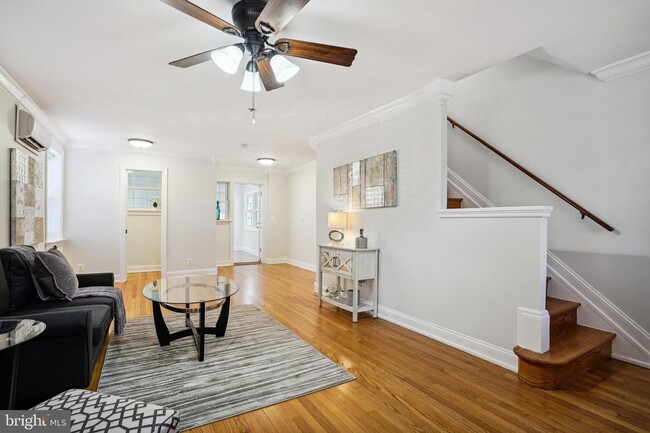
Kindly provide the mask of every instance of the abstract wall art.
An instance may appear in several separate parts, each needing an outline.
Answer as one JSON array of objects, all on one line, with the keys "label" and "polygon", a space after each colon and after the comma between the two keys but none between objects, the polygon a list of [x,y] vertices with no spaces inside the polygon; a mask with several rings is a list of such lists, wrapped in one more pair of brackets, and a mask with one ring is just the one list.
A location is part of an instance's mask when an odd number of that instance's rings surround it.
[{"label": "abstract wall art", "polygon": [[333,206],[335,210],[364,209],[372,208],[397,207],[397,151],[392,151],[334,168],[333,173]]},{"label": "abstract wall art", "polygon": [[11,197],[10,202],[10,245],[34,245],[45,242],[45,179],[44,164],[20,149],[11,149],[10,190]]}]

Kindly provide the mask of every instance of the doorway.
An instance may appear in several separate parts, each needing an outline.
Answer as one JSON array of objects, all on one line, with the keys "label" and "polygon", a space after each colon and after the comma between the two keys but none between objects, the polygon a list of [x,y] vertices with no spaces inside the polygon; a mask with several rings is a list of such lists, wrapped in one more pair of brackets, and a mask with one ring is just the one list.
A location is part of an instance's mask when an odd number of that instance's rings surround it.
[{"label": "doorway", "polygon": [[122,167],[121,174],[120,201],[123,205],[122,217],[123,227],[121,234],[122,245],[120,257],[121,273],[120,278],[125,279],[129,273],[154,272],[166,275],[166,228],[167,210],[166,201],[167,183],[166,178],[167,172],[165,168],[145,167]]},{"label": "doorway", "polygon": [[234,233],[233,240],[233,261],[235,265],[252,264],[259,264],[261,261],[261,244],[260,240],[262,215],[261,217],[261,185],[257,184],[249,184],[235,183],[233,190],[234,205],[233,214],[233,229]]}]

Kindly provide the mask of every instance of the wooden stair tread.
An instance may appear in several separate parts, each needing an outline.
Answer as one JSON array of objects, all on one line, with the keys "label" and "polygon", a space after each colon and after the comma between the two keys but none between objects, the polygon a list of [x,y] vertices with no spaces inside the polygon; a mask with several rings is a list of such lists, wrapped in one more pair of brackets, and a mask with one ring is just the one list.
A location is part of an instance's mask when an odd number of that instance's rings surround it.
[{"label": "wooden stair tread", "polygon": [[592,352],[599,350],[614,339],[616,334],[588,327],[577,325],[575,329],[553,342],[549,351],[543,354],[541,354],[516,346],[514,351],[519,358],[531,364],[542,365],[553,367],[557,367],[562,366],[579,359],[584,356]]},{"label": "wooden stair tread", "polygon": [[448,209],[452,209],[461,208],[461,203],[463,199],[464,198],[447,198],[447,207]]},{"label": "wooden stair tread", "polygon": [[546,300],[546,309],[551,317],[567,312],[574,309],[577,309],[581,304],[577,302],[563,300],[555,298],[547,297]]}]

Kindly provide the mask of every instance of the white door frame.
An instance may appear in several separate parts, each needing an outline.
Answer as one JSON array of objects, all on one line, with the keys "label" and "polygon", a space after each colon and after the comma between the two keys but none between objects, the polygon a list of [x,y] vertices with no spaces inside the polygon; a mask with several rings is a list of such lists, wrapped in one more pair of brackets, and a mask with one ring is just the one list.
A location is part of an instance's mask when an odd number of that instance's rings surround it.
[{"label": "white door frame", "polygon": [[[258,249],[257,256],[260,263],[264,261],[262,255],[267,250],[263,244],[263,235],[266,223],[265,218],[266,215],[264,197],[265,199],[265,193],[263,193],[266,183],[254,182],[246,182],[232,181],[233,190],[232,199],[231,201],[233,206],[231,216],[232,221],[231,228],[231,240],[232,238],[231,252],[232,264],[235,264],[234,255],[235,245],[234,230],[236,222],[232,216],[234,216],[234,207],[238,198],[234,196],[234,185],[237,184],[241,186],[248,185],[253,185],[258,187],[258,191],[260,195],[259,208],[259,212],[262,214],[259,222],[260,226],[258,229]],[[241,217],[245,220],[246,205],[245,196],[241,197],[244,201],[244,213]],[[243,221],[241,221],[242,225]]]},{"label": "white door frame", "polygon": [[128,199],[128,170],[140,170],[161,172],[161,277],[167,277],[167,243],[168,195],[168,184],[167,180],[168,172],[168,168],[163,166],[158,166],[139,163],[131,164],[120,164],[119,181],[119,212],[118,223],[119,255],[120,273],[117,277],[118,282],[126,282],[127,276],[126,239]]},{"label": "white door frame", "polygon": [[[248,184],[259,185],[262,196],[261,205],[262,219],[260,231],[260,247],[263,251],[260,255],[260,260],[262,263],[266,263],[267,257],[267,235],[266,228],[268,221],[268,179],[263,180],[255,179],[246,179],[246,176],[218,178],[217,182],[229,182],[229,196],[232,203],[234,196],[234,186],[236,183],[241,184]],[[230,232],[230,237],[231,241],[230,248],[230,265],[234,265],[234,221],[231,215]],[[234,207],[232,207],[233,202],[229,211],[232,216]]]}]

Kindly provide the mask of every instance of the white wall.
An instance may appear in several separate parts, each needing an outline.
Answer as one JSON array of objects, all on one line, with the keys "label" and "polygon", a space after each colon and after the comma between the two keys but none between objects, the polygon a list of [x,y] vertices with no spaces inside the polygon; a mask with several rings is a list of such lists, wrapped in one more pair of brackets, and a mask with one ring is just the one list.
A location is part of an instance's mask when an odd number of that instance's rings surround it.
[{"label": "white wall", "polygon": [[158,210],[138,210],[132,209],[127,211],[127,225],[128,233],[126,238],[127,252],[127,272],[159,271],[161,268],[161,212]]},{"label": "white wall", "polygon": [[[16,102],[4,89],[0,88],[0,185],[2,185],[0,196],[0,247],[4,247],[9,246],[10,242],[10,148],[19,148],[27,152],[30,152],[14,141],[15,117],[15,110]],[[36,157],[44,164],[47,162],[44,153]],[[30,155],[34,156],[31,152]]]},{"label": "white wall", "polygon": [[516,369],[516,360],[511,350],[517,343],[517,309],[522,306],[536,311],[543,310],[543,284],[546,242],[544,229],[547,220],[534,218],[441,219],[438,212],[446,186],[443,175],[446,113],[438,102],[431,100],[431,89],[404,98],[418,103],[398,100],[392,110],[374,112],[333,132],[326,132],[311,142],[321,142],[317,152],[317,241],[327,243],[327,212],[332,210],[332,169],[337,166],[392,150],[398,151],[398,206],[394,208],[359,210],[351,212],[350,229],[345,231],[346,239],[353,239],[363,227],[371,245],[380,248],[380,316],[457,346],[512,369]]},{"label": "white wall", "polygon": [[[146,151],[135,153],[130,152],[118,153],[72,148],[66,154],[66,199],[64,225],[64,232],[67,239],[66,252],[72,265],[77,269],[78,264],[84,264],[86,272],[113,272],[119,276],[119,259],[120,255],[119,236],[120,220],[124,218],[120,213],[120,201],[125,199],[120,196],[119,185],[120,165],[136,168],[140,166],[159,166],[168,168],[168,231],[167,236],[168,272],[215,269],[216,247],[215,211],[216,169],[208,162],[148,155]],[[192,266],[187,265],[187,258],[193,258]]]},{"label": "white wall", "polygon": [[307,269],[316,271],[317,265],[316,230],[316,164],[313,162],[297,167],[289,173],[289,206],[288,210],[289,224],[289,244],[288,261],[292,264]]},{"label": "white wall", "polygon": [[605,83],[592,77],[535,59],[523,56],[478,73],[457,83],[455,96],[449,104],[450,115],[490,143],[620,231],[616,234],[608,232],[588,219],[581,221],[578,212],[457,129],[449,131],[449,166],[497,206],[540,204],[552,205],[555,209],[549,225],[549,248],[556,250],[584,251],[601,253],[650,256],[650,225],[648,221],[650,210],[650,70]]}]

